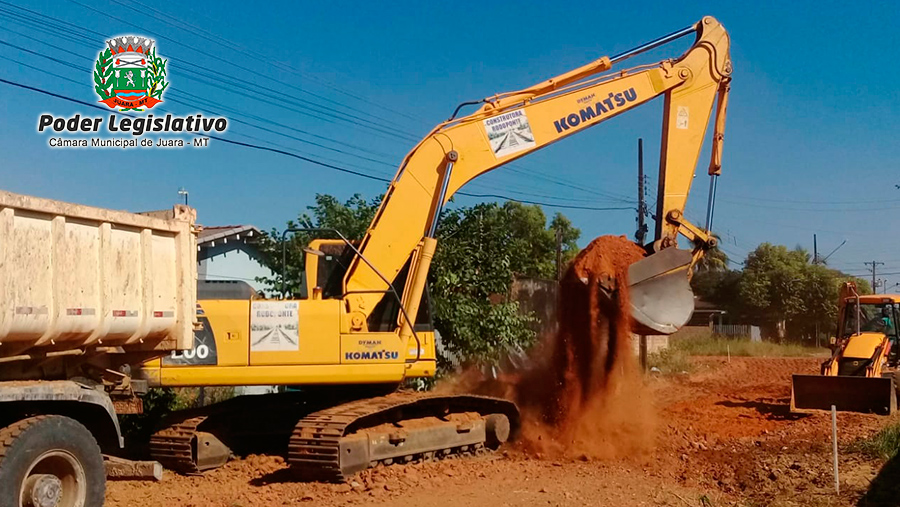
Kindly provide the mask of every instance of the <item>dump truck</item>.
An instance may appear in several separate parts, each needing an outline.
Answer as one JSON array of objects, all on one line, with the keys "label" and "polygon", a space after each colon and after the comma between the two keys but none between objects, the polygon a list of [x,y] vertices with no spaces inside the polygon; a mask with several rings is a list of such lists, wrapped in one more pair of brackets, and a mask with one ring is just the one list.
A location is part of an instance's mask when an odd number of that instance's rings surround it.
[{"label": "dump truck", "polygon": [[167,211],[138,214],[98,208],[0,191],[0,342],[0,507],[36,506],[91,507],[103,505],[106,474],[103,454],[115,454],[123,445],[117,414],[140,413],[143,404],[137,395],[146,390],[146,382],[131,379],[130,366],[176,351],[192,348],[196,308],[196,237],[194,209],[178,205]]},{"label": "dump truck", "polygon": [[830,410],[832,406],[841,411],[868,412],[889,415],[897,409],[898,377],[897,367],[900,360],[900,343],[897,325],[900,320],[900,295],[878,294],[860,295],[854,282],[845,282],[841,288],[839,302],[839,314],[835,336],[831,344],[832,354],[821,366],[820,375],[793,375],[792,382],[791,412],[802,412],[814,410]]}]

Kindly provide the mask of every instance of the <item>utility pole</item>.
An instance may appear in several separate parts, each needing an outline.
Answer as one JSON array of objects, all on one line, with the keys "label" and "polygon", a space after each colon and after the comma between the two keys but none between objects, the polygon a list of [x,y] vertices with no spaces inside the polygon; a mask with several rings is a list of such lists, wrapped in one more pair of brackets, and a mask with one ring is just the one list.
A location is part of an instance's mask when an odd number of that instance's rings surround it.
[{"label": "utility pole", "polygon": [[647,210],[645,195],[645,181],[643,165],[643,147],[642,138],[638,138],[638,195],[637,218],[637,230],[635,234],[635,238],[638,244],[643,245],[648,228],[644,221]]},{"label": "utility pole", "polygon": [[558,283],[561,279],[562,274],[561,272],[562,268],[561,264],[562,256],[562,234],[561,229],[557,228],[555,233],[556,245],[556,279]]},{"label": "utility pole", "polygon": [[874,261],[868,262],[863,263],[868,266],[871,265],[872,275],[872,287],[873,293],[877,293],[876,270],[877,265],[884,265],[884,262],[879,262],[872,260]]},{"label": "utility pole", "polygon": [[817,238],[815,232],[813,235],[814,244],[813,246],[814,252],[813,263],[814,265],[818,265],[817,244]]},{"label": "utility pole", "polygon": [[[641,137],[638,140],[638,187],[637,230],[635,234],[635,239],[639,245],[643,245],[648,228],[644,221],[646,210],[643,159],[643,141]],[[639,337],[639,348],[640,364],[643,371],[646,372],[648,368],[647,353],[647,336],[642,333]]]}]

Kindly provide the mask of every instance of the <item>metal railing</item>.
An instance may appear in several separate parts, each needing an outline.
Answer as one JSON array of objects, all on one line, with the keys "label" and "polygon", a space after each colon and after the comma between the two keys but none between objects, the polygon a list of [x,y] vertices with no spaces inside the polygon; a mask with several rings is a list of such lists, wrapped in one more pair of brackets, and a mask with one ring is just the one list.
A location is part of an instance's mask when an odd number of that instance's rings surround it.
[{"label": "metal railing", "polygon": [[731,337],[751,337],[751,325],[715,324],[712,327],[713,334]]}]

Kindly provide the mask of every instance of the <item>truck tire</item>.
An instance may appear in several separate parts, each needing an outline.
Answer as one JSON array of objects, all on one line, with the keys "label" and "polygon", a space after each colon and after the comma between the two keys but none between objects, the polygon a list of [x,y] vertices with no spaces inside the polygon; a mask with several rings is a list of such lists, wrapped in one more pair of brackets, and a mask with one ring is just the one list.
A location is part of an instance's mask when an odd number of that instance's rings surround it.
[{"label": "truck tire", "polygon": [[71,418],[55,415],[43,415],[21,420],[0,430],[0,507],[103,507],[106,475],[102,454],[93,435],[80,423]]}]

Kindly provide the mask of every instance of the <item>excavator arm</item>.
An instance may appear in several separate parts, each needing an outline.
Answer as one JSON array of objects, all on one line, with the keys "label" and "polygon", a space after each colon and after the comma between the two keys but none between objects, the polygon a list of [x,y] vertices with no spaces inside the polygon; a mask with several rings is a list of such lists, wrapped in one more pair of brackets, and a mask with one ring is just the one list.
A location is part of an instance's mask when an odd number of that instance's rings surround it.
[{"label": "excavator arm", "polygon": [[[693,241],[695,251],[652,261],[654,254],[637,264],[646,263],[637,276],[650,283],[673,274],[683,279],[679,291],[691,293],[688,284],[690,267],[714,241],[709,232],[686,221],[683,213],[712,111],[717,111],[709,175],[718,175],[721,169],[721,146],[731,68],[728,36],[723,26],[712,17],[706,17],[694,25],[617,56],[601,58],[589,64],[526,89],[483,99],[479,110],[467,116],[450,119],[434,128],[404,159],[344,277],[345,331],[366,331],[369,315],[385,296],[386,280],[399,285],[398,275],[407,269],[401,301],[405,316],[416,316],[436,243],[435,232],[442,207],[465,184],[480,175],[611,118],[663,95],[664,103],[656,234],[652,252],[676,251],[678,233]],[[697,35],[694,44],[680,58],[605,74],[617,63],[639,53],[693,33]],[[409,338],[413,333],[409,317],[398,316],[401,338]],[[653,310],[635,310],[637,321],[654,325]],[[669,324],[655,326],[658,332],[673,332],[677,327]]]}]

